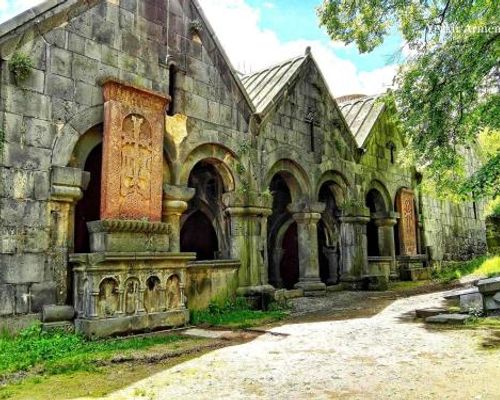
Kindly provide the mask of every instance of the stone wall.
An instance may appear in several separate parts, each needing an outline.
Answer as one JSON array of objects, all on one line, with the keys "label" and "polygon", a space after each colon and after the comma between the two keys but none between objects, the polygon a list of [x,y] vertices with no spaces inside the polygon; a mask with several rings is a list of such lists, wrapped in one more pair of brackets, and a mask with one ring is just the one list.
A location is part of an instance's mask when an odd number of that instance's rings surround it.
[{"label": "stone wall", "polygon": [[486,219],[486,233],[488,249],[489,253],[496,254],[500,254],[500,216],[488,216]]},{"label": "stone wall", "polygon": [[[78,2],[78,6],[52,1],[49,10],[39,16],[40,23],[36,27],[32,21],[22,24],[0,38],[1,70],[0,107],[0,126],[4,132],[0,173],[1,260],[0,277],[0,315],[8,315],[38,312],[43,304],[66,302],[68,281],[67,255],[72,251],[72,210],[85,185],[85,177],[81,173],[81,160],[74,160],[73,149],[83,134],[102,122],[103,97],[100,81],[110,76],[167,95],[169,91],[169,62],[176,65],[176,90],[174,98],[174,111],[187,115],[188,139],[182,142],[182,149],[167,141],[168,164],[172,169],[167,175],[175,182],[181,180],[181,167],[194,149],[204,143],[224,143],[225,147],[236,147],[236,141],[246,134],[251,107],[234,76],[210,28],[202,23],[202,29],[195,38],[190,29],[191,21],[201,19],[195,3],[188,1],[171,0],[169,12],[166,7],[168,1],[100,1]],[[9,70],[9,61],[15,51],[28,55],[34,63],[29,79],[19,83]],[[8,25],[15,26],[26,19],[20,15]],[[58,188],[62,188],[66,195],[58,197]]]},{"label": "stone wall", "polygon": [[486,252],[485,222],[482,209],[483,209],[482,203],[478,203],[474,204],[469,202],[461,203],[454,203],[450,201],[437,200],[423,195],[422,209],[424,218],[423,222],[425,227],[425,241],[427,245],[432,246],[431,253],[431,258],[438,261],[443,260],[462,260],[469,259],[482,254]]}]

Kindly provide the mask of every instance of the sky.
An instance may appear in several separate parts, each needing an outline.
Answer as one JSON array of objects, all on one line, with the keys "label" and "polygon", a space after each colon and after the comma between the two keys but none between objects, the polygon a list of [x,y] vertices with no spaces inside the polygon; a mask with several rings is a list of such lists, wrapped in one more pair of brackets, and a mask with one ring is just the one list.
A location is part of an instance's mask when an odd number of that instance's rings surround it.
[{"label": "sky", "polygon": [[[391,84],[397,68],[392,57],[402,46],[402,41],[397,33],[391,34],[381,46],[370,54],[360,54],[354,45],[347,46],[338,42],[333,42],[319,25],[316,10],[322,0],[199,0],[199,1],[234,67],[241,72],[253,72],[292,57],[304,54],[306,47],[310,46],[313,54],[320,67],[333,95],[337,97],[352,93],[373,94],[384,92]],[[44,1],[42,0],[0,0],[0,24],[21,12]]]}]

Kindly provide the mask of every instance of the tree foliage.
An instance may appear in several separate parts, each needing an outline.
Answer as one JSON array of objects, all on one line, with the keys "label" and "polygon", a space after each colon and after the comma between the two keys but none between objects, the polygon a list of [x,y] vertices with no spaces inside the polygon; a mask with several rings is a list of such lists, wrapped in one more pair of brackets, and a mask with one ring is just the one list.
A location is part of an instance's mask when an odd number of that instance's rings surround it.
[{"label": "tree foliage", "polygon": [[480,167],[470,160],[471,152],[466,149],[475,148],[478,135],[485,131],[492,132],[500,130],[499,60],[500,56],[500,2],[496,0],[325,0],[318,10],[320,21],[332,39],[355,44],[362,53],[371,51],[381,44],[394,27],[398,28],[405,42],[405,47],[399,54],[405,59],[396,76],[395,89],[386,96],[396,107],[400,128],[405,135],[409,146],[409,154],[414,162],[423,169],[427,178],[433,180],[440,193],[468,194],[477,197],[499,194],[500,163],[498,154],[484,153],[484,166],[475,173],[471,172]]}]

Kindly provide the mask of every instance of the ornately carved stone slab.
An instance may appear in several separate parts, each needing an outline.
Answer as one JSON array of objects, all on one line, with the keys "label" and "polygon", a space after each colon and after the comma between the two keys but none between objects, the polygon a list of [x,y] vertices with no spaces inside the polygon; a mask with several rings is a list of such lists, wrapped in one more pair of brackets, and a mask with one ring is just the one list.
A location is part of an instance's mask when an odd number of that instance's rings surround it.
[{"label": "ornately carved stone slab", "polygon": [[412,191],[407,189],[401,189],[398,194],[397,199],[397,208],[400,213],[400,222],[399,229],[400,249],[402,255],[417,255],[416,226],[416,220],[414,204],[414,195]]},{"label": "ornately carved stone slab", "polygon": [[129,86],[113,80],[108,80],[103,85],[104,90],[105,110],[103,154],[103,167],[101,193],[101,219],[123,219],[161,221],[162,199],[162,167],[164,127],[164,111],[169,99],[161,95],[142,89],[133,86]]}]

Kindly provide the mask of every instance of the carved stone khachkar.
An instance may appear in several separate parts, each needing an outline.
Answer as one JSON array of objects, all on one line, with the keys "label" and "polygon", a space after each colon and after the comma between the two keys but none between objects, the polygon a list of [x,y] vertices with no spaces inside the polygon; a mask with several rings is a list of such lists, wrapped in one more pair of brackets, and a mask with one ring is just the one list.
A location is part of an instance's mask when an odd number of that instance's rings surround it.
[{"label": "carved stone khachkar", "polygon": [[103,166],[101,198],[101,219],[125,219],[157,221],[161,221],[162,201],[164,116],[164,112],[168,102],[167,98],[158,94],[131,86],[125,86],[114,80],[108,80],[103,85],[105,115],[103,153]]},{"label": "carved stone khachkar", "polygon": [[397,203],[397,208],[400,212],[400,224],[399,235],[401,255],[417,255],[416,225],[416,221],[414,203],[414,195],[412,191],[407,189],[401,189],[398,194],[396,199]]},{"label": "carved stone khachkar", "polygon": [[91,337],[100,337],[141,330],[183,325],[189,320],[184,293],[187,263],[196,257],[191,253],[178,253],[178,248],[173,248],[170,241],[171,227],[168,223],[161,222],[162,206],[164,111],[168,101],[167,97],[142,89],[126,85],[114,80],[104,82],[105,113],[103,159],[101,194],[101,220],[87,223],[90,236],[90,254],[71,254],[70,259],[74,266],[74,302],[77,313],[75,324],[78,330]]}]

